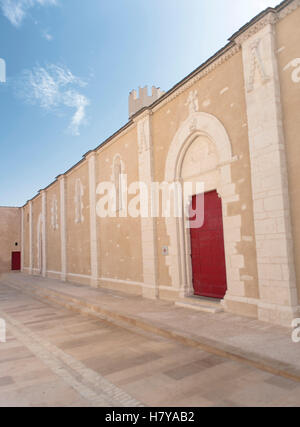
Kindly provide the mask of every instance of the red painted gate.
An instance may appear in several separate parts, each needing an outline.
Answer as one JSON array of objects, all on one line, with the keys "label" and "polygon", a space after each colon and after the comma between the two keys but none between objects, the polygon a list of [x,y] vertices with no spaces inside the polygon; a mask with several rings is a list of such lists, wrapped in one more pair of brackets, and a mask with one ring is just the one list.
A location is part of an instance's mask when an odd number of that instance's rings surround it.
[{"label": "red painted gate", "polygon": [[[222,202],[215,190],[204,194],[204,225],[200,228],[191,229],[191,248],[193,280],[195,295],[221,299],[224,298],[227,288],[226,271],[222,212]],[[201,196],[193,196],[192,206],[195,211],[197,200],[200,204]]]},{"label": "red painted gate", "polygon": [[12,252],[12,258],[11,267],[12,271],[17,271],[21,270],[21,252]]}]

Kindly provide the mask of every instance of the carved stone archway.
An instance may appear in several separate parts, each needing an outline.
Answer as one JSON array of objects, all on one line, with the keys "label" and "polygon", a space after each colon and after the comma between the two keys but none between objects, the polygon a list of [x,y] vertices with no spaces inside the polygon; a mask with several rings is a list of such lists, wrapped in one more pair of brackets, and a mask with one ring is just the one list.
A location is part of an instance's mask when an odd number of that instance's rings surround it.
[{"label": "carved stone archway", "polygon": [[[216,190],[222,199],[223,209],[224,235],[228,290],[225,298],[230,298],[230,294],[236,295],[236,286],[240,287],[239,294],[242,295],[244,291],[244,284],[239,278],[239,269],[232,269],[231,256],[236,255],[235,248],[241,225],[241,218],[229,219],[227,215],[227,204],[239,200],[239,196],[235,193],[236,187],[231,178],[231,164],[237,159],[233,157],[231,144],[227,132],[223,125],[215,116],[202,112],[194,112],[183,122],[172,141],[167,157],[165,171],[165,181],[169,183],[184,181],[182,174],[182,165],[189,148],[197,138],[205,138],[215,149],[218,160],[213,170],[201,171],[192,177],[193,181],[198,180],[204,182],[204,191]],[[170,244],[169,254],[166,258],[166,262],[169,269],[173,289],[179,292],[182,297],[191,295],[193,291],[190,252],[190,240],[189,231],[186,225],[187,219],[183,213],[183,218],[166,218],[166,226]],[[208,183],[207,177],[213,174],[213,179]],[[182,206],[183,212],[186,212],[186,206]],[[235,233],[234,226],[239,230]]]}]

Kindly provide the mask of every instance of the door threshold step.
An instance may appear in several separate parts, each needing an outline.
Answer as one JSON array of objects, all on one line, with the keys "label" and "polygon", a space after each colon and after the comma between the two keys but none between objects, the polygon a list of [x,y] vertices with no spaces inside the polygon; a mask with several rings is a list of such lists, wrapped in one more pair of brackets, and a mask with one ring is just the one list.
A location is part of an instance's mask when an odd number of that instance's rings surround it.
[{"label": "door threshold step", "polygon": [[209,313],[214,314],[219,313],[224,311],[223,308],[220,303],[216,303],[214,304],[210,303],[209,305],[202,301],[197,302],[193,301],[188,301],[182,300],[184,301],[178,301],[174,304],[178,307],[190,309],[197,311]]}]

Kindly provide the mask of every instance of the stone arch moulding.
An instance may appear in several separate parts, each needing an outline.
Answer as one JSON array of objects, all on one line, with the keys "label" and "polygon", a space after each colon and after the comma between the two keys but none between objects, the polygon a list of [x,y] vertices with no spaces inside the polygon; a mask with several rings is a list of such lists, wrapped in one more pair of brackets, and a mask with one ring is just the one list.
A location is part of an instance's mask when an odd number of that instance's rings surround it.
[{"label": "stone arch moulding", "polygon": [[186,143],[193,133],[200,132],[210,138],[216,145],[220,160],[220,164],[234,161],[233,160],[231,144],[226,130],[221,122],[213,115],[203,112],[197,112],[190,115],[186,121],[181,125],[174,138],[171,144],[167,158],[165,173],[165,179],[167,182],[171,182],[179,178],[177,175],[178,169],[179,158]]},{"label": "stone arch moulding", "polygon": [[[171,183],[177,181],[182,181],[181,174],[181,167],[186,152],[197,136],[201,135],[205,136],[214,143],[218,154],[218,164],[216,169],[218,173],[219,179],[215,189],[217,190],[222,199],[223,209],[224,235],[227,275],[228,289],[225,299],[235,295],[244,296],[244,284],[240,279],[239,268],[232,269],[232,265],[236,265],[232,262],[232,257],[237,255],[236,244],[240,241],[239,237],[241,226],[241,217],[235,217],[228,220],[227,213],[227,204],[239,200],[239,196],[236,192],[236,186],[232,183],[231,174],[231,164],[238,159],[233,156],[231,143],[226,130],[222,123],[213,115],[203,112],[196,112],[191,114],[181,125],[174,137],[171,143],[166,162],[165,175],[165,181]],[[166,258],[166,263],[169,269],[173,289],[179,292],[180,297],[188,296],[193,293],[190,252],[190,248],[189,231],[186,227],[186,219],[183,214],[183,218],[166,218],[166,227],[170,245],[169,254]],[[232,221],[237,230],[232,231]],[[185,212],[186,207],[182,206],[183,212]]]}]

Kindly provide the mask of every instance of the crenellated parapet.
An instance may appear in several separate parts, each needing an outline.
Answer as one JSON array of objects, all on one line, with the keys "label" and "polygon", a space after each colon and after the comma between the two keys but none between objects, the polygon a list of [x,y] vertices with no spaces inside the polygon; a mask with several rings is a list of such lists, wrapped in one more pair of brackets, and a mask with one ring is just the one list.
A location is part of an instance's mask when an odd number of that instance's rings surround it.
[{"label": "crenellated parapet", "polygon": [[136,113],[145,107],[147,107],[160,98],[165,92],[160,89],[161,88],[156,88],[154,85],[152,88],[151,95],[148,94],[148,87],[146,86],[142,88],[140,87],[138,91],[134,90],[129,94],[129,118],[130,118]]}]

